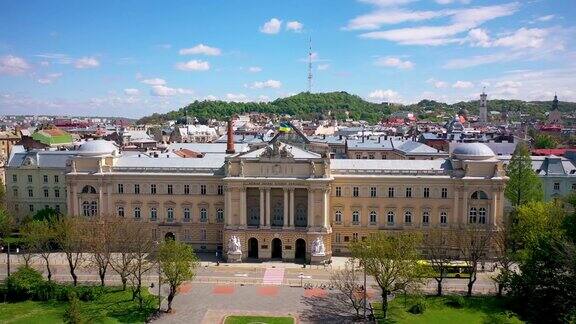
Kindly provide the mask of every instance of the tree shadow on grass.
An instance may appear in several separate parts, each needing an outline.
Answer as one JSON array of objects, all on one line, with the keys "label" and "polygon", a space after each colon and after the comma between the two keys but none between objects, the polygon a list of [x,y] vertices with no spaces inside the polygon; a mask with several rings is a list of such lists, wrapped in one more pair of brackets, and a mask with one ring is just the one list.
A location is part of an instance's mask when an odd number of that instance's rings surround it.
[{"label": "tree shadow on grass", "polygon": [[303,321],[321,323],[353,323],[357,321],[355,310],[350,305],[346,303],[346,297],[344,294],[337,292],[329,292],[326,296],[320,297],[302,297],[302,302],[306,307],[301,313],[300,317]]}]

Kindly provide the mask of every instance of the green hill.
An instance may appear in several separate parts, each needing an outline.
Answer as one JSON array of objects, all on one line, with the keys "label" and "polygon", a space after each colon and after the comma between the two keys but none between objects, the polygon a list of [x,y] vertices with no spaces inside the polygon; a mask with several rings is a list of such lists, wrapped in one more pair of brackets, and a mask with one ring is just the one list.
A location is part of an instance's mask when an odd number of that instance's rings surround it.
[{"label": "green hill", "polygon": [[[472,114],[478,114],[478,101],[462,102],[451,104],[442,103],[431,100],[423,100],[415,104],[407,105],[369,102],[356,95],[345,92],[313,93],[304,92],[293,96],[277,99],[273,101],[264,103],[253,102],[195,101],[180,109],[163,114],[154,114],[140,119],[137,123],[142,124],[151,124],[158,123],[168,120],[176,120],[185,116],[194,116],[201,121],[206,119],[213,118],[222,120],[232,115],[253,112],[276,114],[288,114],[302,119],[327,118],[334,117],[340,120],[347,118],[346,112],[349,118],[356,120],[364,120],[374,123],[395,111],[400,110],[412,111],[419,114],[425,111],[432,110],[437,113],[443,113],[454,114],[464,107]],[[542,117],[551,107],[551,101],[528,102],[517,100],[497,100],[489,100],[489,110],[501,111],[517,111],[538,117]],[[568,102],[560,102],[559,109],[564,112],[571,113],[576,112],[576,103]]]}]

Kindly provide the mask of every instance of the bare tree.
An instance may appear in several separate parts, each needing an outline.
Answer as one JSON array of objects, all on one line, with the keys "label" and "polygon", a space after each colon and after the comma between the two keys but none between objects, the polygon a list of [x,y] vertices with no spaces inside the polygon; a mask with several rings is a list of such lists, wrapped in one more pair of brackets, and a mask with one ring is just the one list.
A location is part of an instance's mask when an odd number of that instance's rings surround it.
[{"label": "bare tree", "polygon": [[149,229],[145,224],[137,223],[131,226],[129,234],[130,240],[130,244],[129,244],[131,252],[129,255],[131,260],[130,263],[129,278],[133,295],[133,299],[138,299],[139,307],[143,308],[143,298],[141,293],[143,282],[143,277],[154,267],[155,263],[150,254],[154,253],[156,248]]},{"label": "bare tree", "polygon": [[505,288],[509,286],[513,271],[513,265],[515,260],[514,241],[510,223],[506,222],[503,226],[500,226],[494,234],[495,252],[496,261],[500,269],[499,274],[494,279],[498,287],[498,296],[502,296]]},{"label": "bare tree", "polygon": [[461,258],[469,264],[471,272],[467,286],[467,297],[472,295],[473,286],[477,280],[478,266],[479,263],[487,258],[490,251],[492,238],[494,234],[494,229],[486,225],[476,224],[468,224],[460,230],[459,237],[459,246]]},{"label": "bare tree", "polygon": [[82,265],[84,259],[85,237],[83,234],[83,222],[81,218],[70,216],[63,217],[55,224],[56,240],[66,257],[69,267],[69,272],[72,277],[74,286],[76,286],[78,282],[78,278],[76,272],[77,268]]},{"label": "bare tree", "polygon": [[364,304],[365,295],[365,291],[359,283],[360,275],[361,271],[356,267],[356,263],[354,259],[349,259],[343,269],[333,271],[330,278],[332,285],[344,295],[346,299],[346,304],[354,309],[356,313],[356,318],[360,318],[360,310]]},{"label": "bare tree", "polygon": [[89,222],[87,227],[90,233],[87,242],[89,251],[92,253],[91,264],[95,266],[98,270],[98,274],[101,282],[101,286],[105,286],[105,278],[110,262],[112,250],[114,242],[112,241],[113,235],[112,228],[113,224],[112,221],[104,217],[102,217]]},{"label": "bare tree", "polygon": [[451,229],[431,228],[424,234],[423,247],[423,251],[426,258],[429,262],[432,272],[433,277],[437,283],[437,296],[442,296],[443,279],[447,277],[449,265],[455,258],[455,254],[453,250],[453,245],[456,243],[454,234]]},{"label": "bare tree", "polygon": [[132,262],[131,239],[131,227],[134,226],[133,222],[122,219],[115,219],[111,225],[111,235],[112,249],[113,253],[111,253],[109,262],[111,267],[120,277],[122,284],[123,290],[126,290],[127,284],[131,269]]},{"label": "bare tree", "polygon": [[37,220],[27,223],[21,230],[21,232],[27,242],[28,246],[32,252],[40,256],[44,261],[46,268],[48,281],[51,281],[52,275],[50,264],[50,256],[52,253],[52,244],[54,243],[55,237],[54,228],[50,222],[43,220]]}]

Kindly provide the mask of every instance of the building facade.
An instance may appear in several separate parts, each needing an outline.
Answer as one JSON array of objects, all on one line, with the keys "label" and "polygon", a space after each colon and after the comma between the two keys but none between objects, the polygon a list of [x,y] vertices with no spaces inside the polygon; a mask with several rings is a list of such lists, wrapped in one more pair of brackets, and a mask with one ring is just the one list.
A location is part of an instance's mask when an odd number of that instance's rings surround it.
[{"label": "building facade", "polygon": [[207,154],[200,158],[178,158],[173,155],[142,156],[122,156],[113,145],[103,141],[86,142],[82,154],[71,158],[66,175],[68,213],[90,217],[122,217],[147,224],[157,240],[169,237],[189,243],[201,251],[228,250],[227,242],[238,240],[240,259],[312,259],[313,246],[320,241],[325,248],[321,259],[326,259],[335,254],[345,254],[349,243],[375,232],[438,227],[454,228],[473,223],[489,226],[501,224],[503,216],[505,178],[502,165],[490,149],[480,143],[470,143],[455,150],[449,158],[430,160],[366,160],[349,159],[331,160],[324,154],[307,150],[302,142],[289,137],[277,136],[270,142],[243,152],[231,154]]}]

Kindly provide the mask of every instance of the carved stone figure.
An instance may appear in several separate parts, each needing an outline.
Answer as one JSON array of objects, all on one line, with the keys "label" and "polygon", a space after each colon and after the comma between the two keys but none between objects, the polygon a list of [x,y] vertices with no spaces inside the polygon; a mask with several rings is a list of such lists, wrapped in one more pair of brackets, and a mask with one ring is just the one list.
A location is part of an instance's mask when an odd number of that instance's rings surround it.
[{"label": "carved stone figure", "polygon": [[228,254],[241,254],[241,245],[240,241],[238,237],[234,235],[233,235],[229,238],[228,245]]},{"label": "carved stone figure", "polygon": [[313,241],[312,246],[312,256],[324,256],[325,254],[325,246],[323,240],[321,236],[319,236]]},{"label": "carved stone figure", "polygon": [[244,177],[244,162],[242,159],[240,162],[240,166],[239,175],[240,177]]},{"label": "carved stone figure", "polygon": [[316,167],[314,162],[312,161],[310,161],[310,177],[314,178],[316,174]]}]

